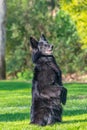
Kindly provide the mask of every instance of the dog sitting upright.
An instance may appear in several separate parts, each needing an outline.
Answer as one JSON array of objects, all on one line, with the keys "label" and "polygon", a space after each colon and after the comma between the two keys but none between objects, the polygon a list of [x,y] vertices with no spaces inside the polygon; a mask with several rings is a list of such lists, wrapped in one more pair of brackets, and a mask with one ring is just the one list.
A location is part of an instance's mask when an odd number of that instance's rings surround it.
[{"label": "dog sitting upright", "polygon": [[62,120],[62,104],[65,104],[66,102],[67,91],[66,88],[63,87],[61,75],[61,71],[59,67],[56,63],[54,56],[52,55],[53,45],[48,44],[48,43],[44,35],[41,35],[41,37],[39,41],[36,40],[32,37],[30,37],[30,41],[32,50],[32,58],[33,62],[35,65],[34,71],[34,75],[32,85],[32,98],[31,115],[31,123],[40,125],[45,126],[43,125],[53,124],[56,122],[61,122]]}]

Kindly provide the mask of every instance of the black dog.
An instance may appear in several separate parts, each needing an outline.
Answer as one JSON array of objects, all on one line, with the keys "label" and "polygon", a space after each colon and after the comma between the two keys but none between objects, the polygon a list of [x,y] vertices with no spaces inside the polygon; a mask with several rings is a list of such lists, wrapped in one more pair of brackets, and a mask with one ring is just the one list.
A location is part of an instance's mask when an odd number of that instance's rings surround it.
[{"label": "black dog", "polygon": [[62,117],[62,104],[65,104],[66,102],[67,90],[63,87],[61,75],[61,71],[59,67],[56,63],[54,56],[52,54],[53,46],[49,44],[48,43],[44,35],[42,35],[39,41],[36,40],[32,37],[30,37],[30,41],[32,50],[32,59],[35,64],[34,73],[32,89],[32,98],[31,115],[31,123],[41,125],[45,125],[52,124],[56,122],[61,122],[62,120],[61,115]]}]

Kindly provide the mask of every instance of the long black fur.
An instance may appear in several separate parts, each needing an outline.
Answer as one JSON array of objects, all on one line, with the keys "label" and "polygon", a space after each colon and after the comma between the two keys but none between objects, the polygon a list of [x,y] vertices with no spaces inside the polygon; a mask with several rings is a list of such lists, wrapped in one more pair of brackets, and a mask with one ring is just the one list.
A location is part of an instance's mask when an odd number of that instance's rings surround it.
[{"label": "long black fur", "polygon": [[56,122],[61,122],[62,120],[62,104],[64,104],[65,106],[67,94],[67,89],[63,87],[61,73],[61,71],[59,67],[56,63],[55,59],[53,55],[43,55],[37,48],[37,51],[34,51],[32,55],[32,58],[34,65],[35,63],[34,74],[32,85],[32,98],[31,115],[31,123],[40,125],[44,126],[45,125],[52,124]]}]

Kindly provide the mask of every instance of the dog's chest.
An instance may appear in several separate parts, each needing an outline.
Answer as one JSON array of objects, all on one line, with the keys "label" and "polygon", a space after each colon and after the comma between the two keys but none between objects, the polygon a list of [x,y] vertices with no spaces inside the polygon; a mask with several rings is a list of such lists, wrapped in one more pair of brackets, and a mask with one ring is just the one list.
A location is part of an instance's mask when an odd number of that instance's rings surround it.
[{"label": "dog's chest", "polygon": [[55,78],[56,78],[56,74],[54,70],[48,65],[50,64],[44,63],[40,63],[42,64],[38,64],[35,68],[35,72],[34,76],[35,76],[37,81],[43,84],[47,83],[45,84],[49,83],[47,84],[54,82]]}]

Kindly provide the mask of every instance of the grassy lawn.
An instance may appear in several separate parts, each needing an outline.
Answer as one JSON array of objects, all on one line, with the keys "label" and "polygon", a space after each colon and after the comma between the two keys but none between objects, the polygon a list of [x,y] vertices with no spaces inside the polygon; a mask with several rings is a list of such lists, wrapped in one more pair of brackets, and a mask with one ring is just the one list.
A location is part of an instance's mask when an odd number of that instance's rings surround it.
[{"label": "grassy lawn", "polygon": [[4,81],[6,82],[2,81],[0,83],[0,130],[87,130],[87,84],[81,84],[77,83],[69,84],[65,84],[65,85],[68,90],[68,98],[66,106],[64,106],[63,118],[63,122],[62,123],[58,123],[54,125],[50,126],[42,127],[34,125],[31,125],[29,124],[30,120],[30,114],[31,96],[31,84],[27,82],[22,82]]}]

